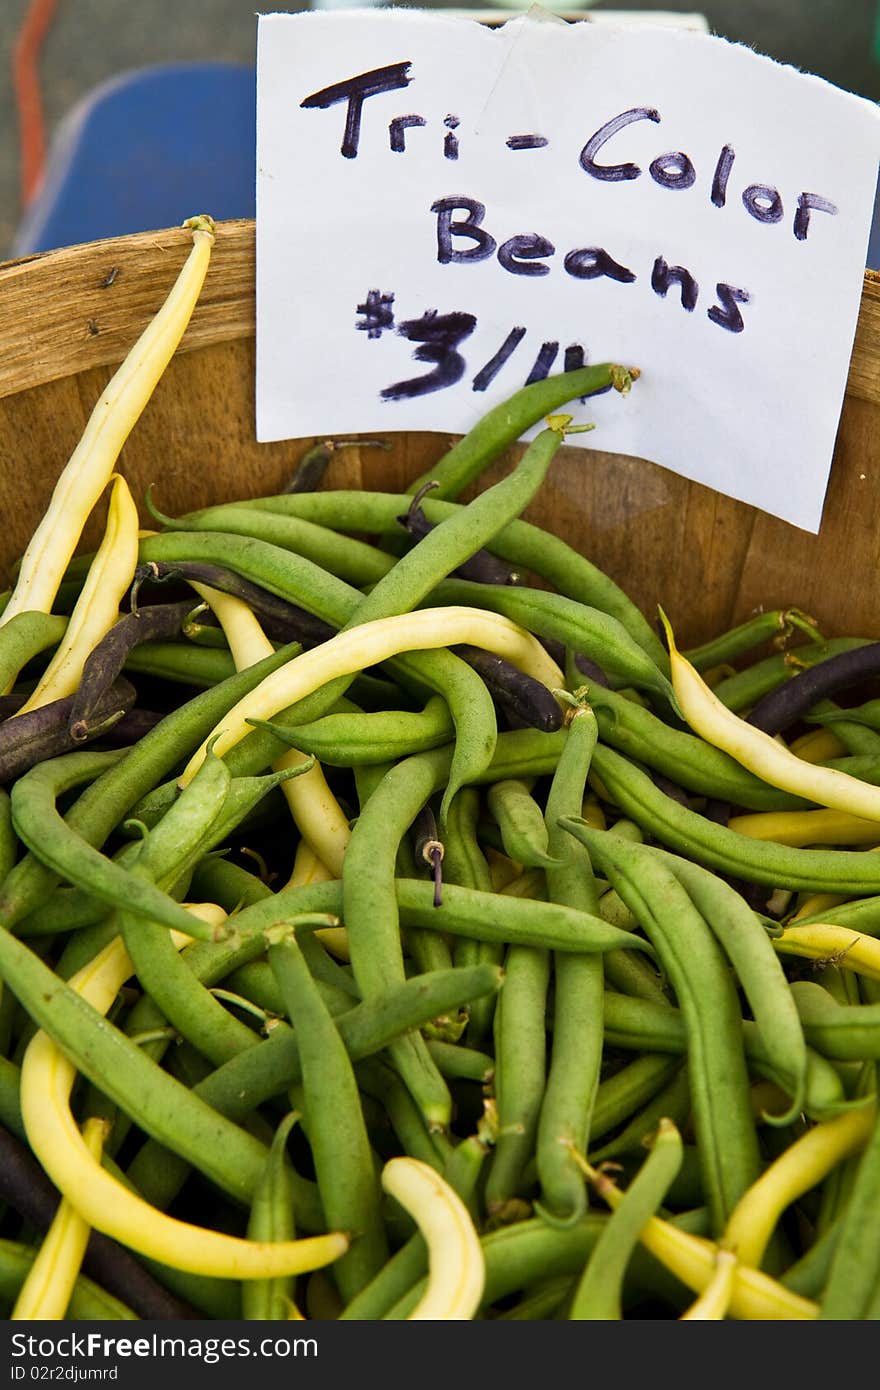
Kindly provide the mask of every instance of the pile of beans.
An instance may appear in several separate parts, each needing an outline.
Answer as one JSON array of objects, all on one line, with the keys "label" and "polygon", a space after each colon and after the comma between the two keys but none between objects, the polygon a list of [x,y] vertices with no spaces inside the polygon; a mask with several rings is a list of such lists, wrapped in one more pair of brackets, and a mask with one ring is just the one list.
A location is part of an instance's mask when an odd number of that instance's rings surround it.
[{"label": "pile of beans", "polygon": [[[110,452],[84,435],[0,613],[0,1199],[0,1298],[12,1318],[608,1319],[629,1318],[863,1319],[880,1315],[880,1135],[875,1112],[880,1048],[880,718],[870,682],[879,673],[877,644],[858,638],[827,640],[798,609],[762,614],[682,655],[608,577],[556,537],[521,519],[584,405],[561,406],[612,386],[626,395],[639,373],[609,363],[536,382],[489,415],[404,495],[322,489],[326,445],[307,455],[286,492],[166,518],[150,503],[158,530],[141,538],[121,480],[114,483],[105,539],[95,556],[73,555],[84,522],[185,324],[210,255],[210,221],[195,220],[193,254],[149,335],[166,338],[134,401],[125,363],[103,402],[118,424]],[[543,419],[546,423],[506,477],[465,505],[456,499],[511,442]]]}]

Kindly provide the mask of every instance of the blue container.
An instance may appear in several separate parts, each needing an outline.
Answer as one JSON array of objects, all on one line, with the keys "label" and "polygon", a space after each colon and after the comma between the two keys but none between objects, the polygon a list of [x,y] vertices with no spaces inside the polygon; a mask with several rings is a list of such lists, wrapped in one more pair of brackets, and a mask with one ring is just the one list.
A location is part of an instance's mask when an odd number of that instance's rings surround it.
[{"label": "blue container", "polygon": [[28,209],[15,238],[13,254],[22,255],[99,239],[177,225],[189,216],[206,211],[217,219],[255,217],[256,75],[253,66],[219,63],[157,65],[121,74],[98,87],[72,109],[60,125],[51,147],[42,187]]}]

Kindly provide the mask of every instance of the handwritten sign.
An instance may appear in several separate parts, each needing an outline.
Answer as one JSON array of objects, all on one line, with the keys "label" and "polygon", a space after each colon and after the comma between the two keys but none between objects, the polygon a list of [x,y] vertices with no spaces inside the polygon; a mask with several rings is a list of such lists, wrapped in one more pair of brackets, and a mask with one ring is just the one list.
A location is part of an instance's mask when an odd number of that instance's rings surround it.
[{"label": "handwritten sign", "polygon": [[612,27],[522,16],[497,29],[415,10],[265,15],[258,30],[257,437],[263,441],[317,434],[409,430],[466,431],[487,409],[530,380],[589,361],[613,360],[640,367],[643,375],[628,400],[612,392],[577,406],[577,419],[596,421],[588,446],[645,458],[815,532],[819,525],[858,311],[880,149],[880,120],[874,105],[718,38],[651,27]]}]

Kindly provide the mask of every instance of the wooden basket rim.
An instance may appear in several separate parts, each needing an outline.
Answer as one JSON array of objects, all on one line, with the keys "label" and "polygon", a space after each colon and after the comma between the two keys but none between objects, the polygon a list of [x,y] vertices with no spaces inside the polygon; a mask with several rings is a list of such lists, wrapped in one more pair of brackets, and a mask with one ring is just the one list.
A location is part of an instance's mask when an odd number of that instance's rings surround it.
[{"label": "wooden basket rim", "polygon": [[[0,362],[0,398],[93,368],[119,363],[163,301],[191,244],[191,233],[182,226],[82,244],[0,263],[0,285],[4,324]],[[223,342],[253,337],[255,330],[255,224],[252,218],[217,222],[217,245],[202,294],[179,350],[185,352]],[[880,273],[866,270],[846,394],[880,404]]]}]

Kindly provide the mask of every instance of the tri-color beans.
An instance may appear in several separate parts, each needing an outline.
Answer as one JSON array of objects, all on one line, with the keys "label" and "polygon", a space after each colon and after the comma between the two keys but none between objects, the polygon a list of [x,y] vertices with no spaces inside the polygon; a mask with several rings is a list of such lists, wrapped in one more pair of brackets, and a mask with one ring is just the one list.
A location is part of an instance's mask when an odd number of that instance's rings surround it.
[{"label": "tri-color beans", "polygon": [[[0,681],[13,701],[0,729],[0,1120],[43,1158],[71,1207],[90,1160],[79,1132],[105,1134],[100,1203],[81,1201],[89,1220],[138,1252],[103,1292],[67,1267],[67,1316],[122,1317],[157,1284],[204,1316],[489,1319],[683,1317],[873,1317],[878,1315],[876,1065],[880,1059],[879,864],[869,832],[880,782],[872,695],[876,646],[861,635],[828,641],[798,609],[756,615],[682,657],[610,576],[524,516],[573,425],[560,406],[612,386],[627,394],[638,372],[603,364],[533,384],[487,417],[406,494],[325,489],[333,453],[322,445],[285,492],[165,518],[159,482],[130,604],[88,655],[75,691],[32,715],[14,713],[42,678],[96,569],[71,547],[115,459],[86,439],[71,474],[66,513],[51,508],[37,538],[47,573],[29,556],[0,624]],[[28,1231],[12,1208],[0,1217],[0,1303],[12,1311],[32,1259]],[[186,1182],[211,1230],[202,1261],[187,1226],[178,1270],[166,1258],[177,1218],[163,1214]],[[546,423],[506,476],[465,504],[457,498],[523,431]],[[198,222],[196,255],[149,371],[184,327],[211,227]],[[152,387],[126,392],[109,394],[116,452]],[[765,760],[759,726],[793,742],[821,723],[828,731],[809,762],[777,744]],[[278,786],[318,765],[325,790],[291,814]],[[128,706],[150,729],[138,741],[111,747],[109,721]],[[236,603],[259,638],[256,664],[232,631]],[[189,621],[207,585],[221,626]],[[112,967],[99,1007],[81,982]],[[344,832],[331,861],[320,849],[330,823]],[[234,1277],[232,1303],[201,1276]],[[135,1258],[150,1261],[146,1285],[130,1278]],[[804,820],[832,803],[835,820]]]}]

